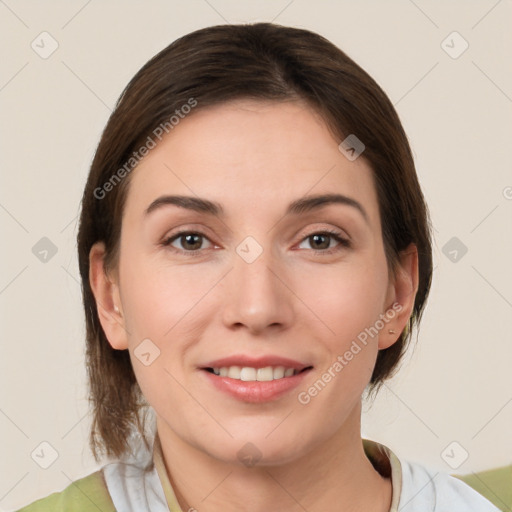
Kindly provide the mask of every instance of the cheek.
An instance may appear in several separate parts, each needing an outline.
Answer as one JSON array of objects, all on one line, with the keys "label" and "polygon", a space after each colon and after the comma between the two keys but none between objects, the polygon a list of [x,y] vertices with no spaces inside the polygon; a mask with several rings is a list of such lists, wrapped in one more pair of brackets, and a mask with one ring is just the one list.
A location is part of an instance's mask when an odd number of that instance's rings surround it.
[{"label": "cheek", "polygon": [[141,254],[126,255],[122,277],[123,305],[126,310],[126,315],[129,322],[129,330],[132,337],[153,337],[157,340],[161,340],[170,336],[173,329],[201,299],[204,294],[207,281],[202,277],[185,266],[172,268],[167,265],[162,265],[162,260]]},{"label": "cheek", "polygon": [[[184,365],[187,352],[201,334],[205,318],[209,317],[205,309],[207,302],[207,292],[219,278],[209,268],[201,272],[192,270],[190,266],[170,266],[146,256],[133,254],[126,257],[121,277],[123,296],[123,303],[129,336],[129,345],[132,362],[137,379],[146,396],[151,396],[161,383],[168,383],[170,387],[177,387],[172,375],[181,381],[186,369]],[[154,360],[148,367],[144,364],[148,360]],[[140,354],[151,354],[139,359]]]},{"label": "cheek", "polygon": [[191,309],[187,297],[190,290],[180,284],[172,285],[166,275],[156,271],[148,272],[148,266],[137,266],[134,260],[130,269],[126,266],[127,276],[123,289],[127,298],[127,306],[126,313],[130,355],[135,375],[143,395],[157,412],[171,408],[180,407],[187,397],[177,382],[183,382],[184,370],[181,366],[187,346],[187,337],[182,329],[187,325],[187,311]]},{"label": "cheek", "polygon": [[[369,256],[325,271],[325,268],[295,282],[302,287],[299,293],[308,298],[305,301],[313,312],[307,316],[306,327],[313,334],[316,325],[318,339],[325,351],[325,358],[319,371],[320,380],[326,384],[326,390],[321,392],[322,398],[315,400],[316,406],[321,408],[321,404],[329,403],[337,411],[340,401],[347,404],[355,397],[359,397],[370,380],[378,352],[378,336],[372,328],[385,308],[385,297],[387,289],[387,269],[385,261]],[[344,408],[340,408],[338,414],[343,414]],[[339,421],[339,417],[333,417],[333,421]],[[312,389],[313,396],[318,389]],[[323,384],[319,382],[320,390]]]},{"label": "cheek", "polygon": [[384,300],[387,289],[387,271],[385,265],[369,258],[361,261],[321,268],[301,274],[308,277],[298,277],[295,281],[297,293],[311,309],[311,319],[320,325],[337,340],[346,340],[357,335],[363,329],[373,324],[383,310],[384,306]]},{"label": "cheek", "polygon": [[[339,266],[331,272],[323,271],[311,274],[295,282],[302,285],[301,292],[312,311],[304,322],[304,327],[313,333],[318,325],[317,338],[323,357],[314,380],[299,390],[298,401],[310,417],[324,417],[324,428],[335,430],[345,420],[347,415],[359,400],[372,375],[378,352],[378,338],[370,328],[374,325],[383,311],[385,294],[387,286],[387,273],[386,266],[369,258],[366,265],[363,261],[351,265]],[[326,408],[330,411],[329,416],[324,415]],[[307,290],[311,292],[305,296]]]}]

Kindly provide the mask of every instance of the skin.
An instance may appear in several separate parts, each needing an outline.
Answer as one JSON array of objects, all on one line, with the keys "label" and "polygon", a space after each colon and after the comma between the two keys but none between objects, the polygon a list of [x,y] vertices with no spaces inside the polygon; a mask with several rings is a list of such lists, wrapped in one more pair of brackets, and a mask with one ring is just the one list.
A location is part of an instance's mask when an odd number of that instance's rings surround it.
[{"label": "skin", "polygon": [[[402,254],[399,272],[389,275],[383,244],[377,197],[371,169],[362,156],[351,162],[338,150],[338,143],[319,116],[302,102],[271,103],[241,100],[197,111],[180,122],[160,144],[148,154],[133,172],[123,217],[119,266],[108,274],[103,267],[104,245],[97,242],[90,252],[90,280],[98,305],[100,320],[113,349],[130,351],[133,367],[143,393],[156,412],[158,432],[169,477],[184,512],[193,506],[200,511],[338,511],[340,502],[349,511],[388,511],[391,503],[391,480],[382,477],[373,467],[363,451],[360,429],[361,396],[369,381],[379,351],[394,344],[412,312],[418,282],[417,251],[413,244]],[[259,355],[275,354],[306,362],[314,367],[299,387],[275,401],[260,404],[239,401],[215,389],[198,367],[206,362],[235,353]],[[371,325],[397,301],[403,308],[306,406],[299,403],[296,396],[314,383],[349,347],[358,334]],[[145,218],[144,210],[163,193],[197,196],[222,203],[226,215],[221,219],[173,206],[161,207]],[[364,206],[369,222],[353,206],[333,204],[299,216],[283,216],[288,203],[308,195],[334,192],[350,196]],[[250,265],[236,253],[236,247],[251,235],[264,250]],[[149,366],[143,365],[133,351],[148,337],[161,353]],[[261,452],[261,458],[253,467],[245,467],[236,454],[249,441]],[[348,248],[327,237],[316,244],[310,235],[333,228],[352,243]],[[182,237],[165,247],[163,241],[181,230],[204,233],[195,246]]]}]

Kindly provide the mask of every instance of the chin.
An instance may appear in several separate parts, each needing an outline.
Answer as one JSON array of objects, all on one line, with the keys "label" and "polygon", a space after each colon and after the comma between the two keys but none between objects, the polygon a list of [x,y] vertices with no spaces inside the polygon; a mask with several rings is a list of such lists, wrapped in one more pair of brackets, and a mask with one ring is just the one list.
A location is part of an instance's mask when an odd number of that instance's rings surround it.
[{"label": "chin", "polygon": [[263,427],[260,421],[259,426],[235,432],[230,430],[233,438],[220,434],[221,438],[213,440],[216,449],[212,450],[212,443],[203,447],[204,451],[213,457],[224,462],[249,467],[277,466],[293,462],[308,452],[308,445],[302,433],[296,432],[292,433],[284,428],[280,433],[276,427],[277,422],[271,422],[272,426],[268,429],[266,423]]}]

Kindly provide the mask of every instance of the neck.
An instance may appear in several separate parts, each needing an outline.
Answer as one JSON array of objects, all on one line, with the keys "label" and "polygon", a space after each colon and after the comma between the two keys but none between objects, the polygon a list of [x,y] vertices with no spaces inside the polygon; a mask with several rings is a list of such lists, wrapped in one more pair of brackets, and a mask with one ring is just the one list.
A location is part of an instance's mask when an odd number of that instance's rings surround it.
[{"label": "neck", "polygon": [[202,512],[227,512],[243,510],[250,512],[261,512],[271,510],[320,512],[339,511],[342,503],[344,510],[352,512],[371,510],[375,512],[388,512],[391,504],[392,491],[391,480],[383,477],[377,472],[364,452],[360,431],[360,404],[334,436],[325,440],[305,455],[285,464],[247,467],[237,462],[221,461],[183,441],[159,417],[157,421],[158,432],[168,476],[182,511],[196,510]]}]

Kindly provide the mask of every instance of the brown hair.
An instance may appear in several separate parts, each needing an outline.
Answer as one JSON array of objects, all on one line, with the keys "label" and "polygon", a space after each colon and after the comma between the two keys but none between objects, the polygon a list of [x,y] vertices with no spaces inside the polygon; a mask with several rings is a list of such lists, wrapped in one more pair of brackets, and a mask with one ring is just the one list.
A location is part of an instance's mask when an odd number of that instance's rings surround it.
[{"label": "brown hair", "polygon": [[[158,53],[142,67],[125,88],[103,132],[92,164],[83,196],[78,238],[78,253],[86,321],[87,363],[91,406],[93,415],[89,444],[97,461],[100,453],[119,458],[129,451],[128,437],[136,431],[146,441],[141,414],[145,402],[133,372],[128,351],[114,350],[108,342],[99,321],[94,297],[89,282],[89,252],[94,242],[103,241],[106,247],[105,265],[107,270],[116,268],[124,204],[130,181],[130,170],[136,165],[133,154],[145,144],[160,125],[170,128],[169,119],[192,99],[197,103],[194,110],[240,98],[282,101],[301,99],[317,111],[340,142],[353,133],[365,144],[364,157],[373,170],[382,224],[382,233],[388,265],[392,272],[396,272],[399,253],[413,243],[417,246],[419,257],[419,283],[412,314],[408,326],[393,345],[379,352],[369,387],[374,392],[393,374],[406,349],[413,325],[418,325],[430,288],[432,272],[432,254],[429,215],[418,181],[409,144],[395,109],[378,84],[360,67],[343,52],[323,37],[310,31],[267,23],[209,26],[183,36]],[[113,182],[116,171],[118,180]]]}]

